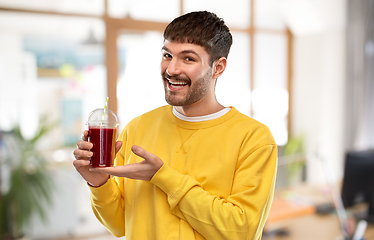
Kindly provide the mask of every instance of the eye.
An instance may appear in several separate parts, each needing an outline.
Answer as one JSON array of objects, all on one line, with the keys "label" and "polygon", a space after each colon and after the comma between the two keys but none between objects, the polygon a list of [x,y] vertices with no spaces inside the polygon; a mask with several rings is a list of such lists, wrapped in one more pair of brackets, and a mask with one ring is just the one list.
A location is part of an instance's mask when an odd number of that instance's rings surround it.
[{"label": "eye", "polygon": [[195,60],[194,59],[190,57],[187,57],[184,59],[188,62],[194,62]]},{"label": "eye", "polygon": [[168,59],[172,58],[172,55],[168,53],[163,53],[163,57],[164,59]]}]

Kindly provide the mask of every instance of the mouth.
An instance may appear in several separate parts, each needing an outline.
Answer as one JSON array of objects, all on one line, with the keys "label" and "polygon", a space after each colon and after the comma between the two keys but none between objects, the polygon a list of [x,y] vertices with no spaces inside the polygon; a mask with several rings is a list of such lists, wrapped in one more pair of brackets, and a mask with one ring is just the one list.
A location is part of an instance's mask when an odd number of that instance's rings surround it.
[{"label": "mouth", "polygon": [[189,82],[185,80],[179,79],[173,79],[172,77],[168,76],[164,76],[164,80],[167,84],[168,89],[172,91],[175,91],[180,90],[189,85]]},{"label": "mouth", "polygon": [[167,80],[169,85],[174,88],[182,88],[187,85],[189,85],[186,82],[173,80],[171,79],[165,79]]}]

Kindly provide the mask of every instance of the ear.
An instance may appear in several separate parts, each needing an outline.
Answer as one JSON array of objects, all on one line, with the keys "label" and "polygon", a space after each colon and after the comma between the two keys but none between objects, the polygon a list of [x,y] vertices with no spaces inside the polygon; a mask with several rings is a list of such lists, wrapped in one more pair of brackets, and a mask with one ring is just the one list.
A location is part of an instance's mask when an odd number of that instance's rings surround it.
[{"label": "ear", "polygon": [[221,57],[213,63],[213,73],[212,78],[215,79],[216,79],[222,75],[226,67],[227,63],[227,59],[225,57]]}]

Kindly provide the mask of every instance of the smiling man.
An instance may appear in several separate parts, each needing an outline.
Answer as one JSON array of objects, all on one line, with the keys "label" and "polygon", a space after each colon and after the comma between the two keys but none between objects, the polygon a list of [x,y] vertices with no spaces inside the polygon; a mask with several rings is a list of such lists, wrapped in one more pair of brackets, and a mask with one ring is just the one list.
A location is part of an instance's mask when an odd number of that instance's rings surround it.
[{"label": "smiling man", "polygon": [[215,97],[215,87],[217,79],[222,75],[226,67],[228,54],[232,43],[232,37],[228,28],[215,14],[204,11],[186,14],[173,20],[165,30],[162,50],[161,71],[167,105],[144,114],[132,120],[121,133],[116,144],[116,153],[115,166],[107,168],[91,168],[90,161],[92,144],[88,142],[88,131],[84,132],[82,140],[77,143],[78,148],[74,152],[75,157],[74,166],[87,182],[91,191],[91,205],[98,220],[115,236],[126,236],[127,240],[146,240],[209,239],[213,240],[226,239],[231,240],[260,239],[273,197],[277,164],[277,148],[272,136],[267,127],[231,107],[222,106]]},{"label": "smiling man", "polygon": [[[187,116],[201,116],[214,113],[225,108],[217,102],[214,91],[216,79],[222,74],[226,66],[226,58],[222,57],[214,62],[212,67],[210,63],[210,57],[204,47],[190,43],[183,43],[170,41],[166,39],[162,51],[161,71],[164,82],[165,92],[165,98],[168,104],[174,106],[177,111]],[[192,110],[194,112],[188,112]]]}]

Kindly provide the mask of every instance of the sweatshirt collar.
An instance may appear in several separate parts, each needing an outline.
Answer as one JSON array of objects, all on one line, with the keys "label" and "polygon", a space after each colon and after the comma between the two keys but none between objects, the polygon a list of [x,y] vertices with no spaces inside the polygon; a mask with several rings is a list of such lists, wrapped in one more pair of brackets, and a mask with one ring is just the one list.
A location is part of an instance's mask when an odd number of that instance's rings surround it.
[{"label": "sweatshirt collar", "polygon": [[178,118],[184,121],[191,122],[199,122],[213,120],[223,116],[224,115],[232,109],[229,107],[227,107],[215,113],[207,115],[202,116],[190,117],[184,115],[177,111],[175,107],[173,107],[173,114]]},{"label": "sweatshirt collar", "polygon": [[234,107],[230,106],[228,112],[224,113],[223,115],[213,119],[200,121],[196,121],[194,122],[183,120],[174,115],[173,111],[173,107],[169,105],[168,114],[167,112],[168,117],[172,123],[182,128],[189,129],[195,129],[208,128],[222,123],[233,117],[238,112]]}]

